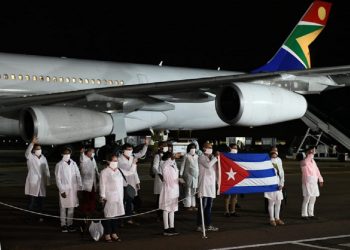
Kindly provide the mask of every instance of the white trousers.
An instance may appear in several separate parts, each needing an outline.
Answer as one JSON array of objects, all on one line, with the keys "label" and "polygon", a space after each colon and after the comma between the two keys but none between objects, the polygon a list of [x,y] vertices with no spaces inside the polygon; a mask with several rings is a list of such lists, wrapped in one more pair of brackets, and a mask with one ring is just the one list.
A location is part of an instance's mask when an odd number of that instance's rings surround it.
[{"label": "white trousers", "polygon": [[74,215],[74,207],[72,208],[64,208],[60,207],[60,216],[61,226],[69,226],[73,224],[73,219],[71,219]]},{"label": "white trousers", "polygon": [[186,189],[185,198],[183,202],[184,203],[184,207],[188,208],[189,207],[195,207],[196,205],[196,197],[195,199],[196,188],[192,188],[188,187]]},{"label": "white trousers", "polygon": [[268,199],[268,208],[270,219],[271,220],[279,220],[280,218],[280,214],[281,200],[274,200]]},{"label": "white trousers", "polygon": [[316,200],[316,196],[304,196],[304,197],[301,210],[301,216],[305,217],[310,216],[314,216],[314,207]]},{"label": "white trousers", "polygon": [[170,228],[174,228],[174,212],[170,212],[163,210],[163,217],[164,229],[168,229],[170,226]]}]

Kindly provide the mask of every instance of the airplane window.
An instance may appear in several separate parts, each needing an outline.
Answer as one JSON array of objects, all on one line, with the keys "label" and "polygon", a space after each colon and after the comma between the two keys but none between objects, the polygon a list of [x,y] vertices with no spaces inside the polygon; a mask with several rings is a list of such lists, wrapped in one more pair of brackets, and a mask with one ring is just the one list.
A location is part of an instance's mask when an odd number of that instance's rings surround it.
[{"label": "airplane window", "polygon": [[99,86],[101,84],[101,80],[99,79],[96,80],[96,81]]},{"label": "airplane window", "polygon": [[81,78],[79,78],[79,83],[83,83],[83,79]]},{"label": "airplane window", "polygon": [[57,82],[57,77],[55,76],[53,76],[52,79],[53,82]]},{"label": "airplane window", "polygon": [[37,76],[33,75],[32,78],[33,81],[36,81],[37,80]]},{"label": "airplane window", "polygon": [[26,75],[25,78],[27,81],[30,80],[30,76],[28,75]]},{"label": "airplane window", "polygon": [[93,79],[90,80],[91,84],[95,84],[95,80]]},{"label": "airplane window", "polygon": [[21,80],[23,80],[23,75],[19,74],[21,75],[18,75],[18,79]]},{"label": "airplane window", "polygon": [[66,83],[69,83],[70,82],[70,78],[68,77],[66,77],[65,80]]},{"label": "airplane window", "polygon": [[7,79],[9,78],[8,75],[9,74],[4,74],[4,79],[8,80]]},{"label": "airplane window", "polygon": [[44,77],[42,76],[41,76],[38,78],[42,81],[44,81]]},{"label": "airplane window", "polygon": [[84,80],[84,83],[88,84],[89,82],[89,81],[86,77]]},{"label": "airplane window", "polygon": [[11,74],[11,80],[15,80],[16,78],[17,77],[13,74]]},{"label": "airplane window", "polygon": [[51,79],[50,76],[46,76],[46,82],[50,82]]},{"label": "airplane window", "polygon": [[60,77],[58,78],[60,83],[64,82],[63,81],[63,77]]},{"label": "airplane window", "polygon": [[74,83],[76,83],[76,78],[74,76],[72,79],[73,84]]},{"label": "airplane window", "polygon": [[122,80],[120,80],[120,85],[124,85],[124,81]]}]

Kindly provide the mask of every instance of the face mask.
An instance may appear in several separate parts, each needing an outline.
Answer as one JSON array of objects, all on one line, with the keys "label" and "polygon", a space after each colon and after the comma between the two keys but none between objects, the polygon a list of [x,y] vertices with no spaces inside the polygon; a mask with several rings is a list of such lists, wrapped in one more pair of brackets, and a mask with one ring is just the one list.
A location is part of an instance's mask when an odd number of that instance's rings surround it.
[{"label": "face mask", "polygon": [[196,150],[197,149],[190,149],[190,154],[193,155],[195,154]]},{"label": "face mask", "polygon": [[91,158],[94,158],[95,154],[96,153],[92,153],[91,156]]},{"label": "face mask", "polygon": [[212,149],[205,149],[205,154],[211,155],[213,151]]},{"label": "face mask", "polygon": [[42,152],[41,148],[40,150],[36,150],[35,149],[34,154],[39,157],[42,153]]},{"label": "face mask", "polygon": [[124,155],[128,157],[130,157],[131,156],[133,151],[131,150],[124,150]]},{"label": "face mask", "polygon": [[70,160],[70,154],[64,154],[63,156],[63,160],[67,162]]},{"label": "face mask", "polygon": [[116,169],[118,166],[118,162],[113,161],[112,163],[111,161],[109,166],[113,169]]},{"label": "face mask", "polygon": [[238,153],[238,150],[236,149],[231,149],[231,153],[235,153],[234,154]]},{"label": "face mask", "polygon": [[163,153],[168,152],[169,147],[168,149],[168,147],[163,147]]}]

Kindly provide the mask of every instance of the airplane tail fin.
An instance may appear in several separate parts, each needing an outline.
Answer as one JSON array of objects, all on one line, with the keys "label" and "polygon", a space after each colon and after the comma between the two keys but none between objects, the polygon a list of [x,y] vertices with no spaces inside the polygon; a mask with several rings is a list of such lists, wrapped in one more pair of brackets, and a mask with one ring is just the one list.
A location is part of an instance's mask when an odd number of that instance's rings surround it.
[{"label": "airplane tail fin", "polygon": [[308,47],[316,38],[320,34],[327,22],[332,4],[324,1],[315,0],[311,5],[281,47],[270,61],[263,66],[253,71],[253,73],[289,70],[307,69],[311,67],[309,47]]}]

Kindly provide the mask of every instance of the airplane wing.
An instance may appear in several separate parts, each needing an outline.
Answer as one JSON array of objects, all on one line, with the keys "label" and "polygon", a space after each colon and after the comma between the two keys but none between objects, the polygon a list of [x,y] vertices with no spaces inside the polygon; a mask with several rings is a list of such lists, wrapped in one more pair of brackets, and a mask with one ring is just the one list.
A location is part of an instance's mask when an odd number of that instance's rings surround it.
[{"label": "airplane wing", "polygon": [[[0,113],[4,115],[8,115],[29,106],[38,105],[73,104],[81,102],[79,106],[83,103],[97,101],[110,101],[116,103],[122,103],[124,98],[139,99],[142,105],[160,103],[165,101],[178,102],[203,102],[209,100],[214,97],[206,94],[206,92],[215,93],[222,87],[238,82],[243,83],[258,83],[268,85],[276,85],[277,82],[283,88],[283,83],[299,81],[301,90],[305,89],[301,86],[303,82],[308,85],[314,79],[318,80],[317,84],[323,84],[321,81],[333,79],[348,79],[350,72],[350,65],[333,67],[317,68],[302,70],[273,72],[250,74],[243,74],[193,79],[130,85],[114,87],[96,88],[75,91],[17,97],[8,97],[0,99]],[[325,88],[331,88],[343,86],[348,82],[336,80],[338,82],[332,81],[325,83]],[[309,93],[306,91],[299,91],[302,93]],[[293,91],[298,92],[298,88]]]}]

